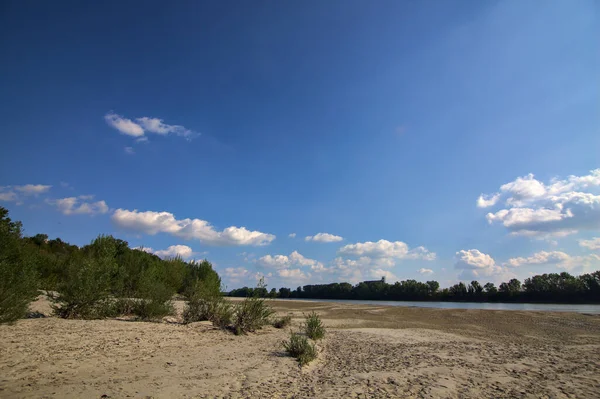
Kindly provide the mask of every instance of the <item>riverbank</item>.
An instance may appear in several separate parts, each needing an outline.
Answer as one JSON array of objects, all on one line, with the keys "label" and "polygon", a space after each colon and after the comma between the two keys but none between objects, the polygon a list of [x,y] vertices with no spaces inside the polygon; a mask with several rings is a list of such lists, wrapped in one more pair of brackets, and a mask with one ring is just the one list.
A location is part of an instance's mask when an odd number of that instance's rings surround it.
[{"label": "riverbank", "polygon": [[[483,398],[490,397],[541,398],[596,398],[600,387],[600,316],[570,313],[470,310],[448,310],[297,301],[270,301],[280,315],[292,314],[294,329],[300,325],[304,313],[315,310],[322,316],[328,329],[327,337],[319,346],[319,359],[301,370],[295,361],[284,354],[279,344],[290,332],[268,327],[258,333],[240,337],[212,328],[208,323],[178,324],[175,317],[163,323],[148,323],[113,320],[86,321],[45,318],[22,320],[12,326],[0,326],[0,397],[107,397],[116,398],[127,397],[248,398],[252,397],[287,398],[390,397],[421,398]],[[47,314],[47,303],[39,301],[33,309]]]}]

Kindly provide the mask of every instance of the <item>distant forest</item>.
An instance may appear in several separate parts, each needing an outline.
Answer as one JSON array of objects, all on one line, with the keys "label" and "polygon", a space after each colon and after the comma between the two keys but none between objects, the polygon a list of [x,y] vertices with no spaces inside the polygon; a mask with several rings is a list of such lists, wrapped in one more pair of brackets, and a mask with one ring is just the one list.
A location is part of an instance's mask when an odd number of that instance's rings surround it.
[{"label": "distant forest", "polygon": [[[440,289],[438,281],[419,282],[415,280],[407,280],[389,284],[384,281],[367,281],[353,285],[349,283],[337,283],[299,286],[294,290],[288,288],[272,289],[269,293],[265,288],[258,294],[276,298],[337,299],[372,300],[403,301],[451,301],[474,302],[534,302],[557,303],[600,303],[600,270],[589,274],[585,274],[575,277],[566,272],[537,275],[527,279],[522,283],[516,279],[501,283],[498,287],[489,282],[483,285],[477,281],[472,281],[468,285],[461,282],[448,288]],[[228,296],[243,297],[252,295],[257,288],[244,287],[230,291]]]}]

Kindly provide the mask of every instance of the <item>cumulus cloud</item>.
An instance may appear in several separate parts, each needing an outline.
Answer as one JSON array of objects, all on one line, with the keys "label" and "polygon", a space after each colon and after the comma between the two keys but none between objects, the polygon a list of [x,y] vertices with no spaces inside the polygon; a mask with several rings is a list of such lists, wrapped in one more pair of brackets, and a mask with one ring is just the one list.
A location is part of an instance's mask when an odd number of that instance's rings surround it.
[{"label": "cumulus cloud", "polygon": [[257,263],[265,267],[279,269],[285,269],[293,267],[310,267],[312,271],[320,272],[326,270],[322,263],[312,259],[304,257],[297,251],[293,251],[289,256],[283,255],[266,255],[258,259]]},{"label": "cumulus cloud", "polygon": [[549,252],[545,251],[540,251],[529,257],[520,257],[512,258],[508,260],[507,265],[511,267],[519,267],[524,265],[545,264],[553,263],[555,264],[563,262],[571,258],[569,255],[563,252],[559,251],[553,251]]},{"label": "cumulus cloud", "polygon": [[130,155],[135,154],[135,151],[133,147],[125,147],[124,150],[125,153],[130,154]]},{"label": "cumulus cloud", "polygon": [[493,206],[497,203],[500,198],[500,194],[488,195],[481,194],[477,201],[477,206],[481,208],[484,208]]},{"label": "cumulus cloud", "polygon": [[406,243],[400,241],[392,242],[382,239],[376,242],[369,242],[349,244],[337,250],[339,254],[349,256],[365,256],[375,258],[415,259],[430,260],[435,260],[436,254],[421,246],[410,250]]},{"label": "cumulus cloud", "polygon": [[105,201],[85,202],[94,196],[81,196],[79,197],[70,197],[53,200],[48,199],[45,203],[55,206],[59,211],[65,215],[82,214],[96,215],[97,214],[103,214],[108,213],[109,209]]},{"label": "cumulus cloud", "polygon": [[582,247],[587,248],[591,250],[600,250],[600,237],[595,237],[589,240],[579,240],[579,245]]},{"label": "cumulus cloud", "polygon": [[281,278],[293,281],[304,281],[308,280],[311,276],[311,274],[310,273],[306,273],[300,269],[296,268],[297,269],[281,269],[277,271],[278,276]]},{"label": "cumulus cloud", "polygon": [[552,179],[547,184],[537,180],[533,174],[518,178],[501,186],[499,192],[488,196],[481,196],[478,205],[494,206],[503,197],[505,208],[487,214],[486,218],[490,224],[501,224],[512,234],[539,238],[560,237],[576,233],[582,230],[596,230],[600,228],[600,172],[599,168],[583,176],[570,176],[565,179]]},{"label": "cumulus cloud", "polygon": [[529,265],[548,265],[553,264],[558,268],[570,271],[577,271],[584,272],[600,267],[600,256],[593,254],[581,256],[572,256],[566,253],[559,251],[540,251],[528,257],[522,257],[512,258],[508,260],[507,265],[511,267],[517,267]]},{"label": "cumulus cloud", "polygon": [[495,261],[491,256],[476,249],[472,249],[468,250],[463,250],[456,252],[456,258],[455,269],[461,270],[459,277],[460,280],[469,280],[484,277],[496,276],[498,278],[509,274],[505,269],[497,265]]},{"label": "cumulus cloud", "polygon": [[136,138],[138,142],[147,141],[146,133],[152,133],[162,135],[166,135],[173,134],[187,138],[190,138],[195,132],[180,125],[172,125],[166,124],[163,120],[158,118],[144,117],[136,118],[135,122],[129,119],[109,111],[105,116],[105,120],[109,125],[123,134]]},{"label": "cumulus cloud", "polygon": [[196,254],[189,246],[183,245],[173,245],[163,250],[154,250],[151,248],[138,248],[146,252],[152,253],[164,259],[169,258],[173,258],[179,256],[184,259],[188,259]]},{"label": "cumulus cloud", "polygon": [[430,275],[434,273],[435,272],[431,269],[423,268],[419,268],[421,269],[417,270],[418,273],[424,275]]},{"label": "cumulus cloud", "polygon": [[290,233],[288,236],[291,238],[295,238],[296,237],[296,233]]},{"label": "cumulus cloud", "polygon": [[307,236],[305,237],[305,241],[310,241],[326,243],[343,241],[342,237],[327,233],[319,233],[313,236]]},{"label": "cumulus cloud", "polygon": [[245,227],[228,227],[221,231],[217,231],[209,222],[198,219],[176,219],[172,213],[164,212],[145,211],[118,209],[112,215],[112,222],[119,227],[128,230],[153,235],[160,233],[165,233],[187,239],[196,239],[208,245],[234,246],[241,245],[261,246],[269,244],[275,239],[274,235],[246,229]]}]

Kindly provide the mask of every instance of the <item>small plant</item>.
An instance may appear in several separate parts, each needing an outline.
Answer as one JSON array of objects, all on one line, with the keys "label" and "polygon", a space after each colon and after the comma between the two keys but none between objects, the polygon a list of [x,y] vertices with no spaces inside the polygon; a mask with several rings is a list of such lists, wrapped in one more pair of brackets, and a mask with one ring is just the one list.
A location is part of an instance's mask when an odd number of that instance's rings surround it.
[{"label": "small plant", "polygon": [[323,324],[318,314],[313,311],[306,317],[305,332],[308,337],[314,340],[322,339],[325,334],[325,329]]},{"label": "small plant", "polygon": [[274,312],[271,307],[266,304],[265,299],[260,297],[261,289],[265,289],[266,287],[262,278],[254,291],[254,295],[246,298],[243,302],[237,305],[234,318],[234,331],[236,335],[244,334],[248,332],[253,332],[261,328],[265,325],[270,324],[270,319]]},{"label": "small plant", "polygon": [[317,352],[315,344],[310,344],[306,336],[301,335],[297,333],[292,332],[289,341],[283,341],[282,343],[284,348],[290,356],[296,358],[301,366],[303,366],[307,364],[316,358]]},{"label": "small plant", "polygon": [[281,329],[286,327],[291,324],[291,320],[292,320],[291,316],[288,315],[277,319],[273,322],[273,326],[276,328]]}]

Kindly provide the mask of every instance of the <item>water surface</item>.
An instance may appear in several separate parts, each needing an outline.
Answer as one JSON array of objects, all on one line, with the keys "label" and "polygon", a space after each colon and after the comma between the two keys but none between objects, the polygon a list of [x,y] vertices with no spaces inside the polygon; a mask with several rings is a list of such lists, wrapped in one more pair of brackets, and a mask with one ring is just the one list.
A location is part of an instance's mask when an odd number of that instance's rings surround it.
[{"label": "water surface", "polygon": [[600,304],[550,304],[528,303],[485,303],[463,302],[444,302],[406,301],[385,301],[363,300],[322,299],[306,299],[290,298],[294,300],[317,302],[328,302],[354,304],[389,306],[413,307],[430,308],[453,309],[473,309],[496,310],[540,311],[565,312],[570,312],[592,314],[600,314]]}]

